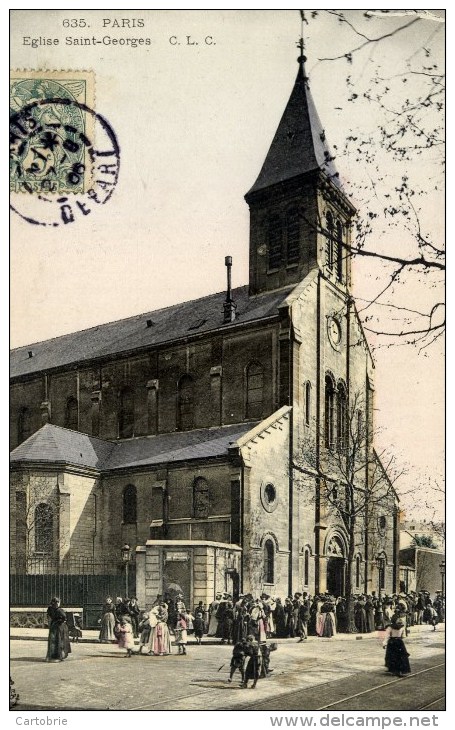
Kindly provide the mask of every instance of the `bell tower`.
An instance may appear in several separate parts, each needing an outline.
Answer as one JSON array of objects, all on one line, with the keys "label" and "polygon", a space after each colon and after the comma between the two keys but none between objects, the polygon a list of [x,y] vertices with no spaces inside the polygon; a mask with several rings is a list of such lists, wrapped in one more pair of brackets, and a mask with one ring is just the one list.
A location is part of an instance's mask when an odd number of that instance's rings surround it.
[{"label": "bell tower", "polygon": [[305,68],[302,37],[298,43],[301,52],[298,61],[298,70],[294,86],[261,170],[254,184],[245,196],[250,212],[249,292],[252,295],[296,285],[315,267],[320,267],[335,285],[344,286],[349,283],[349,258],[342,244],[348,242],[350,221],[356,211],[342,190],[338,173],[311,94]]}]

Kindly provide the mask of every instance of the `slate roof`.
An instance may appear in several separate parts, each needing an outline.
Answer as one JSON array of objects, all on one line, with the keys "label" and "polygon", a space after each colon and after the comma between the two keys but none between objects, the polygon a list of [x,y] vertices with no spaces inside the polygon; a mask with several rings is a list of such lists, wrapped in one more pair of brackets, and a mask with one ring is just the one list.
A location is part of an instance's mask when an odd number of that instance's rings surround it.
[{"label": "slate roof", "polygon": [[[227,329],[238,324],[251,322],[271,317],[277,314],[277,308],[284,300],[290,290],[270,292],[253,297],[248,297],[248,285],[232,289],[232,298],[237,307],[235,323],[223,325],[223,306],[226,296],[225,291],[150,312],[94,327],[41,342],[20,347],[11,351],[10,370],[11,378],[18,377],[69,365],[142,349],[209,332],[220,328]],[[147,327],[147,320],[151,320],[152,324]],[[29,350],[34,354],[29,357]]]},{"label": "slate roof", "polygon": [[341,187],[339,176],[333,163],[333,156],[325,138],[325,134],[312,97],[305,72],[303,60],[301,60],[294,87],[259,175],[253,186],[246,195],[247,200],[250,194],[259,190],[284,181],[305,173],[320,169],[339,187]]},{"label": "slate roof", "polygon": [[96,438],[85,434],[49,424],[45,424],[11,452],[10,457],[10,462],[39,462],[72,464],[101,469],[108,460],[110,454],[115,447],[115,443]]},{"label": "slate roof", "polygon": [[200,458],[227,456],[229,446],[259,423],[255,421],[235,425],[142,437],[118,442],[110,442],[50,424],[45,425],[11,452],[10,459],[12,464],[28,462],[73,465],[93,468],[103,471],[171,463]]}]

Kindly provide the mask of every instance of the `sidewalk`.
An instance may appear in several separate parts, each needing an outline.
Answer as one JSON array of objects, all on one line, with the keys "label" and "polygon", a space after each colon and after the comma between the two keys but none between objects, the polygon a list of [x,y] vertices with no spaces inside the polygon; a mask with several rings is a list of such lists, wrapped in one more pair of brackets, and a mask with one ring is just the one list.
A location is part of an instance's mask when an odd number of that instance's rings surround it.
[{"label": "sidewalk", "polygon": [[[10,627],[10,640],[36,640],[47,641],[49,631],[45,628],[24,628]],[[376,631],[368,634],[338,634],[330,639],[332,641],[336,640],[347,641],[362,641],[377,638],[378,632]],[[79,639],[79,643],[98,643],[99,630],[95,630],[83,629],[83,637]],[[410,628],[410,637],[423,632],[427,633],[430,629],[429,625],[424,624],[415,626]],[[212,645],[215,646],[222,644],[220,639],[205,636],[202,640],[203,645],[208,646]],[[298,643],[298,639],[293,638],[287,639],[280,639],[272,638],[268,640],[281,644],[290,645],[294,643]],[[328,641],[319,637],[309,636],[307,642]],[[443,633],[445,628],[445,624],[440,624],[435,633]],[[190,635],[188,638],[188,645],[196,644],[195,639]],[[139,640],[137,637],[134,644],[139,644]]]}]

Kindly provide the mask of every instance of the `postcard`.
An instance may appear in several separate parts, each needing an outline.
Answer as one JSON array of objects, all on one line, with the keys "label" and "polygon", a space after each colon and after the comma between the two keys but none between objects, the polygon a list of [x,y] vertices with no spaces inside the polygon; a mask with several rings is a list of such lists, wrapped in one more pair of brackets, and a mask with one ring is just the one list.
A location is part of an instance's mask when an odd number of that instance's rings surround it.
[{"label": "postcard", "polygon": [[212,711],[258,711],[278,725],[292,712],[292,724],[332,725],[365,712],[391,722],[408,712],[443,721],[445,659],[444,236],[445,14],[444,10],[52,10],[11,10],[10,127],[11,286],[10,485],[10,704],[20,725],[34,715],[70,725],[76,711],[193,711],[201,724],[213,722]]}]

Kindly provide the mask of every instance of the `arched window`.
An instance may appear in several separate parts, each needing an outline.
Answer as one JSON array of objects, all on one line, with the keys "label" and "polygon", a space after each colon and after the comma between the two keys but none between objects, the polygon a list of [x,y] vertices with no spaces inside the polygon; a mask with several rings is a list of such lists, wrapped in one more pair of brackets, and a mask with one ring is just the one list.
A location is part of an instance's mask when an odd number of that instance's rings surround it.
[{"label": "arched window", "polygon": [[209,516],[210,499],[209,490],[209,486],[207,480],[201,477],[195,479],[193,486],[193,512],[194,518],[204,519]]},{"label": "arched window", "polygon": [[333,380],[330,375],[326,375],[325,380],[325,444],[326,448],[332,449],[334,445],[334,400],[335,392]]},{"label": "arched window", "polygon": [[378,584],[379,590],[385,589],[386,564],[387,562],[385,554],[381,553],[376,559],[377,566],[378,570]]},{"label": "arched window", "polygon": [[40,503],[35,507],[34,521],[35,543],[35,551],[38,552],[53,553],[53,511],[51,506],[45,503]]},{"label": "arched window", "polygon": [[263,366],[259,363],[253,362],[247,367],[246,376],[246,418],[261,418],[263,413]]},{"label": "arched window", "polygon": [[267,539],[264,544],[264,582],[270,584],[274,584],[274,570],[275,550],[273,541],[271,539]]},{"label": "arched window", "polygon": [[326,264],[329,270],[332,271],[334,264],[334,226],[333,217],[330,211],[326,214]]},{"label": "arched window", "polygon": [[355,561],[355,585],[357,589],[360,588],[361,565],[361,559],[360,555],[357,555]]},{"label": "arched window", "polygon": [[287,243],[287,265],[290,265],[298,263],[300,258],[300,224],[298,210],[296,209],[292,209],[288,212],[286,221]]},{"label": "arched window", "polygon": [[338,451],[341,452],[345,450],[347,445],[347,397],[345,385],[339,382],[337,394],[337,443]]},{"label": "arched window", "polygon": [[343,228],[341,222],[337,220],[337,233],[336,256],[336,262],[337,280],[341,283],[343,280],[343,260],[344,256],[343,237]]},{"label": "arched window", "polygon": [[78,400],[74,397],[69,397],[66,404],[65,419],[65,427],[72,430],[78,430]]},{"label": "arched window", "polygon": [[305,384],[304,389],[305,405],[304,403],[305,411],[305,423],[308,427],[310,425],[311,411],[311,384],[308,380]]},{"label": "arched window", "polygon": [[30,411],[26,406],[20,409],[18,417],[18,443],[21,443],[27,439],[31,434],[31,415]]},{"label": "arched window", "polygon": [[268,266],[269,270],[279,268],[282,263],[283,254],[282,247],[283,249],[282,238],[282,225],[280,217],[277,215],[272,215],[268,221]]},{"label": "arched window", "polygon": [[188,430],[194,428],[194,409],[195,405],[194,398],[194,382],[192,376],[188,374],[181,377],[178,384],[178,401],[177,428],[180,430]]},{"label": "arched window", "polygon": [[306,548],[304,552],[304,585],[307,586],[309,585],[309,564],[310,554],[309,549]]},{"label": "arched window", "polygon": [[134,434],[134,395],[132,389],[129,387],[125,387],[120,391],[119,398],[118,424],[119,438],[125,438],[132,437]]},{"label": "arched window", "polygon": [[123,524],[135,524],[137,521],[137,494],[136,487],[130,484],[125,487],[123,491]]}]

